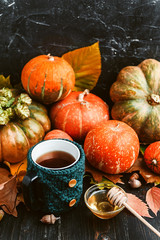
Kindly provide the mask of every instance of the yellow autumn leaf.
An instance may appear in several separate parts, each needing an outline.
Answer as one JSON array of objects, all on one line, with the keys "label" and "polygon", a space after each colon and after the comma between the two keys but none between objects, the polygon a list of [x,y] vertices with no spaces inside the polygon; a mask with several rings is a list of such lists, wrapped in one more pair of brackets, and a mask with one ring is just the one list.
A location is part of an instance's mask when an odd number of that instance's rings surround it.
[{"label": "yellow autumn leaf", "polygon": [[90,46],[77,49],[64,54],[62,57],[63,58],[71,65],[74,70],[75,74],[75,80],[76,78],[75,85],[73,91],[83,91],[86,89],[92,90],[96,85],[98,80],[101,73],[101,56],[99,48],[99,42],[96,42],[96,43]]},{"label": "yellow autumn leaf", "polygon": [[0,75],[0,89],[2,89],[4,87],[8,88],[12,88],[12,86],[10,82],[10,77],[9,75],[6,79],[3,75]]},{"label": "yellow autumn leaf", "polygon": [[12,176],[17,175],[17,179],[20,183],[22,181],[24,176],[26,175],[27,167],[27,158],[24,159],[24,160],[18,163],[12,164],[11,164],[6,161],[4,163],[9,167],[10,171],[10,172]]}]

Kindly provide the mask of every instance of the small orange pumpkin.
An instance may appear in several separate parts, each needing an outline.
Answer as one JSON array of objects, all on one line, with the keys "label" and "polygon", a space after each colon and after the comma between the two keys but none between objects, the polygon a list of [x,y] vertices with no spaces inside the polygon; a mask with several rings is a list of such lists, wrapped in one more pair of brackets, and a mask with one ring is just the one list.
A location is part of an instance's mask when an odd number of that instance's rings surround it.
[{"label": "small orange pumpkin", "polygon": [[47,140],[57,138],[62,138],[67,139],[73,141],[73,140],[67,133],[63,131],[58,129],[55,129],[50,131],[45,135],[44,140]]},{"label": "small orange pumpkin", "polygon": [[158,174],[160,174],[160,141],[155,141],[157,142],[154,142],[149,145],[148,146],[145,150],[144,155],[144,160],[148,168],[149,168],[154,172]]},{"label": "small orange pumpkin", "polygon": [[73,90],[75,83],[75,74],[73,69],[69,63],[63,59],[64,58],[53,56],[55,57],[48,55],[41,55],[32,59],[26,64],[22,70],[21,77],[21,81],[24,88],[27,92],[32,98],[45,104],[50,104],[64,98]]}]

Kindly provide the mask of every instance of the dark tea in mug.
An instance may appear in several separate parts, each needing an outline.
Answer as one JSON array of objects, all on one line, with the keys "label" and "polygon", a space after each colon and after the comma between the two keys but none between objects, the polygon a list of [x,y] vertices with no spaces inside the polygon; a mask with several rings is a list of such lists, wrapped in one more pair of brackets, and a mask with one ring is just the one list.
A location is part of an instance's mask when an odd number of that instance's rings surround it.
[{"label": "dark tea in mug", "polygon": [[83,192],[83,177],[85,166],[85,155],[82,146],[75,142],[65,139],[48,139],[50,140],[45,140],[38,143],[32,147],[30,149],[27,156],[27,172],[26,176],[24,176],[22,184],[24,200],[27,207],[32,210],[43,212],[43,214],[47,214],[52,213],[59,214],[68,211],[73,207],[77,206]]},{"label": "dark tea in mug", "polygon": [[52,168],[54,169],[59,168],[63,168],[72,165],[75,161],[76,159],[69,153],[62,151],[52,151],[43,154],[39,157],[37,158],[36,163],[37,163],[43,167]]}]

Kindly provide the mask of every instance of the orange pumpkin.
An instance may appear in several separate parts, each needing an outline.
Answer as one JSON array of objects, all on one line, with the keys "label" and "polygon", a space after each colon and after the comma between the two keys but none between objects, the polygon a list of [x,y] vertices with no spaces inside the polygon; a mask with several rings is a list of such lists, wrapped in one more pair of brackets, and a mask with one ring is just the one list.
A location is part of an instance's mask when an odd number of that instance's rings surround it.
[{"label": "orange pumpkin", "polygon": [[96,168],[106,173],[113,174],[118,174],[122,173],[126,171],[133,165],[137,158],[139,153],[139,140],[137,135],[135,131],[130,126],[125,123],[121,121],[115,120],[107,120],[109,121],[104,121],[91,130],[87,135],[84,142],[84,150],[87,159],[90,164]]},{"label": "orange pumpkin", "polygon": [[53,104],[50,109],[50,117],[52,125],[54,128],[59,129],[64,131],[72,137],[75,141],[82,142],[89,131],[98,124],[104,120],[108,120],[109,118],[109,108],[108,106],[102,99],[86,90],[83,92],[73,92],[67,97],[63,100]]},{"label": "orange pumpkin", "polygon": [[148,167],[149,168],[154,172],[158,174],[160,174],[160,141],[157,141],[152,143],[145,149],[144,156],[144,160],[146,164]]},{"label": "orange pumpkin", "polygon": [[44,140],[45,140],[57,138],[62,138],[67,139],[73,141],[73,140],[67,133],[63,131],[58,129],[55,129],[50,131],[45,135]]},{"label": "orange pumpkin", "polygon": [[75,75],[74,71],[69,63],[62,58],[48,55],[41,55],[32,59],[26,64],[22,70],[21,79],[22,84],[24,88],[27,92],[32,98],[45,104],[50,104],[64,98],[73,90],[75,83]]}]

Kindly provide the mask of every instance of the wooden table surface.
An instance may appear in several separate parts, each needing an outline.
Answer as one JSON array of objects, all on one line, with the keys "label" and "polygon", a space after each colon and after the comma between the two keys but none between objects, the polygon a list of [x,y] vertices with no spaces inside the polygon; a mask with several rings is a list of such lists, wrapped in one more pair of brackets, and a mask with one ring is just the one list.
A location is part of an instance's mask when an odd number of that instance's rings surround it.
[{"label": "wooden table surface", "polygon": [[[40,218],[42,217],[41,213],[37,213],[28,211],[22,202],[17,208],[18,212],[18,217],[16,218],[12,216],[6,214],[0,223],[0,240],[159,240],[158,236],[156,235],[134,216],[129,213],[127,209],[124,209],[120,214],[113,218],[108,220],[103,220],[98,218],[92,214],[85,204],[82,196],[81,201],[77,207],[68,212],[61,215],[59,221],[58,219],[54,225],[48,225],[40,223]],[[160,213],[159,211],[157,217],[151,218],[146,218],[146,220],[158,230],[160,231]],[[137,190],[131,190],[131,192],[138,195],[141,199],[145,196],[145,191],[146,187],[144,186]],[[88,179],[84,179],[84,192],[88,186]],[[120,185],[123,189],[126,185]]]}]

